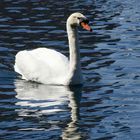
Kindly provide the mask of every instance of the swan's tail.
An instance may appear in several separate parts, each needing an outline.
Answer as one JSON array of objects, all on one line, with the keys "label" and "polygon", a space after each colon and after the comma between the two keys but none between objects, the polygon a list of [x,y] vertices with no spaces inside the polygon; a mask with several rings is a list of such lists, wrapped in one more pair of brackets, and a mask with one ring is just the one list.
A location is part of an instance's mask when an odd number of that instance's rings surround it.
[{"label": "swan's tail", "polygon": [[14,70],[22,76],[22,80],[23,79],[27,80],[27,78],[21,73],[16,64],[15,62],[14,69]]}]

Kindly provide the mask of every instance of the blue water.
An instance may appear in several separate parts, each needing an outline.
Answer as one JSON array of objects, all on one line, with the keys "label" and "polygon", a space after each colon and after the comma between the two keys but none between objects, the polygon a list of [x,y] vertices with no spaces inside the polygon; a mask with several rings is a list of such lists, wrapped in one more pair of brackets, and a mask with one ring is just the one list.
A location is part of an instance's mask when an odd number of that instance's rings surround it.
[{"label": "blue water", "polygon": [[[45,1],[37,0],[2,0],[0,3],[0,139],[5,140],[59,140],[57,139],[71,140],[140,140],[140,62],[140,4],[139,0],[89,0],[55,1],[49,0]],[[13,68],[15,56],[18,51],[26,49],[34,49],[40,47],[45,47],[54,49],[68,56],[68,45],[65,25],[67,17],[72,13],[77,11],[83,13],[89,18],[93,31],[92,33],[79,29],[80,39],[82,71],[86,81],[82,87],[77,87],[51,86],[24,81],[15,73]]]}]

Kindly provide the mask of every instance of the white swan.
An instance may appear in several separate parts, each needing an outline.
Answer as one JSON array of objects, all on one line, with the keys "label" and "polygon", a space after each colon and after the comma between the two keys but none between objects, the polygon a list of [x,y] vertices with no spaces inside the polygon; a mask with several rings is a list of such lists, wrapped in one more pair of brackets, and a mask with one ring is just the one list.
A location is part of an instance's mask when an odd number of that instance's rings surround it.
[{"label": "white swan", "polygon": [[22,75],[22,78],[31,81],[33,81],[45,84],[62,85],[73,85],[82,84],[83,80],[82,79],[81,68],[80,59],[80,55],[78,43],[78,34],[77,27],[80,26],[87,30],[92,31],[92,30],[88,24],[88,20],[87,19],[83,14],[79,13],[72,13],[67,20],[67,29],[69,44],[69,46],[70,56],[69,61],[67,57],[60,53],[54,50],[45,48],[40,48],[29,51],[26,50],[18,52],[16,56],[15,65],[14,67],[16,72]]}]

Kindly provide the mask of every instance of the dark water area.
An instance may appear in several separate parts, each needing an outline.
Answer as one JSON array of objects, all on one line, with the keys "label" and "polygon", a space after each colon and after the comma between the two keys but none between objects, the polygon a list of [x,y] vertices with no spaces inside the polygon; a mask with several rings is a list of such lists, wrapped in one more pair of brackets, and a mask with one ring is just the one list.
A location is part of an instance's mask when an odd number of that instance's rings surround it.
[{"label": "dark water area", "polygon": [[[140,4],[139,0],[89,0],[57,1],[49,0],[45,1],[41,0],[1,0],[0,3],[0,140],[56,140],[60,139],[69,140],[140,140],[140,9]],[[23,81],[13,70],[15,56],[17,52],[26,49],[34,49],[40,47],[45,47],[57,50],[68,56],[68,44],[65,24],[68,16],[72,13],[77,11],[82,13],[90,19],[90,24],[93,29],[92,33],[79,29],[82,70],[85,80],[83,87],[48,86],[48,85],[39,84]]]}]

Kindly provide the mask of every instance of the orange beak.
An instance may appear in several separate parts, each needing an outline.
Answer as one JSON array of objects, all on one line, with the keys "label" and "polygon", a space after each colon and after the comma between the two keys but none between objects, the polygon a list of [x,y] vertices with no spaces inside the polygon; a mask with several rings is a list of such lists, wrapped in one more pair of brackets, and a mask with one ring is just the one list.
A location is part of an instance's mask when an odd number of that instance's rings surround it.
[{"label": "orange beak", "polygon": [[91,32],[92,32],[92,28],[86,23],[85,22],[81,22],[81,26],[85,29]]}]

